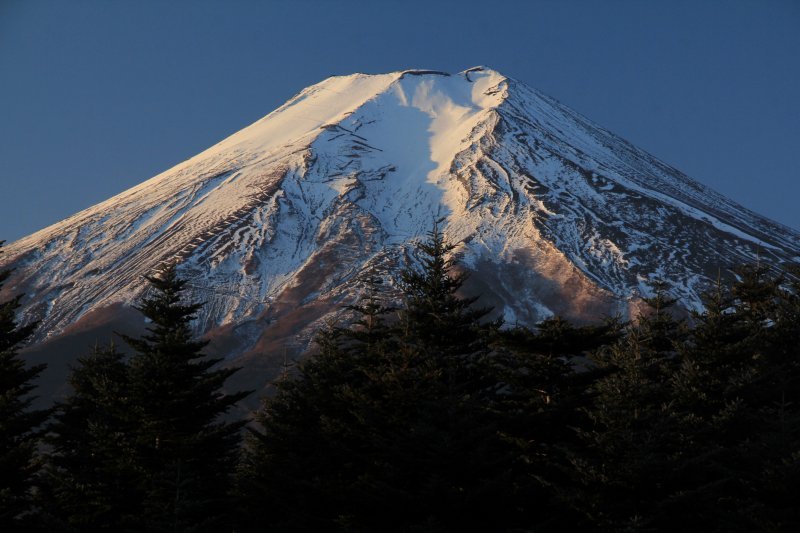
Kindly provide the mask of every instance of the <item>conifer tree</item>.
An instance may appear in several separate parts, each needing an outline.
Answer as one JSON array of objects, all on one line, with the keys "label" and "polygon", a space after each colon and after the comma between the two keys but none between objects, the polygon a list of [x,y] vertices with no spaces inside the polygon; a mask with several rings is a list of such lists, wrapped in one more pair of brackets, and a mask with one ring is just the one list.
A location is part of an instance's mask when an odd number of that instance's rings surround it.
[{"label": "conifer tree", "polygon": [[669,408],[671,390],[668,383],[675,367],[677,349],[685,337],[685,325],[670,314],[675,301],[667,296],[665,286],[658,282],[653,285],[654,296],[643,300],[649,306],[628,329],[618,342],[595,353],[592,359],[604,375],[591,385],[595,398],[588,412],[592,426],[580,431],[584,441],[585,451],[574,461],[584,485],[584,497],[579,505],[595,528],[612,531],[627,530],[645,530],[655,527],[655,509],[667,493],[672,469],[671,451],[677,449]]},{"label": "conifer tree", "polygon": [[656,479],[660,490],[656,499],[648,506],[646,522],[661,530],[752,530],[752,524],[737,514],[744,504],[729,488],[736,483],[738,465],[729,460],[736,450],[730,444],[739,438],[735,434],[745,428],[741,424],[740,384],[747,382],[747,358],[740,346],[746,335],[741,319],[734,311],[734,303],[729,290],[719,279],[717,285],[703,295],[704,311],[692,313],[693,328],[681,337],[667,375],[667,395],[662,403],[661,418],[663,431],[659,438],[668,445],[664,472]]},{"label": "conifer tree", "polygon": [[385,322],[390,309],[382,303],[375,277],[370,275],[366,300],[348,308],[357,315],[353,326],[346,328],[331,326],[319,332],[316,339],[320,351],[299,365],[297,377],[278,381],[276,396],[264,398],[262,408],[255,417],[263,431],[251,431],[246,440],[246,448],[239,466],[238,496],[243,507],[239,526],[246,531],[260,531],[265,528],[283,531],[325,531],[340,527],[352,520],[353,514],[374,512],[363,502],[358,503],[364,489],[360,484],[376,454],[373,437],[377,430],[368,426],[376,422],[369,413],[375,401],[370,397],[371,383],[380,374],[389,354],[395,346],[394,331]]},{"label": "conifer tree", "polygon": [[141,528],[152,530],[218,530],[229,510],[229,492],[241,422],[231,423],[221,420],[222,416],[247,393],[224,394],[222,384],[238,369],[212,368],[222,360],[205,357],[202,350],[208,343],[194,339],[190,325],[202,303],[183,303],[186,281],[179,279],[174,263],[155,276],[147,277],[153,291],[136,307],[152,323],[142,338],[122,337],[135,352],[129,363],[128,383],[132,413],[137,426],[133,442],[134,461],[143,493]]},{"label": "conifer tree", "polygon": [[765,422],[765,438],[762,445],[766,458],[760,469],[758,493],[766,504],[768,525],[774,529],[800,530],[800,509],[794,496],[800,491],[800,265],[792,265],[786,268],[785,284],[779,289],[775,316],[772,322],[771,348],[764,359],[765,366],[759,374],[757,381],[760,394],[757,399],[759,407],[759,418]]},{"label": "conifer tree", "polygon": [[590,386],[603,374],[586,362],[585,355],[615,341],[618,337],[621,326],[618,319],[612,318],[599,325],[575,326],[559,316],[541,321],[533,331],[522,326],[499,332],[499,341],[506,350],[499,351],[496,357],[502,364],[503,381],[506,385],[496,408],[497,416],[502,422],[502,435],[516,446],[515,480],[525,496],[519,504],[525,511],[528,529],[540,531],[561,530],[581,530],[587,522],[574,508],[584,505],[585,497],[580,492],[580,482],[576,478],[574,464],[583,455],[585,444],[578,436],[577,429],[591,426],[585,411],[591,403]]},{"label": "conifer tree", "polygon": [[[33,398],[30,394],[35,388],[34,382],[46,366],[42,365],[28,366],[18,353],[21,346],[31,335],[36,327],[35,322],[22,326],[17,323],[17,311],[20,306],[21,294],[0,303],[0,530],[9,531],[21,528],[26,514],[30,512],[34,477],[39,467],[36,450],[39,433],[38,428],[48,415],[48,411],[31,409]],[[2,270],[0,274],[0,289],[10,275],[10,270]],[[0,241],[0,253],[2,253],[2,241]]]},{"label": "conifer tree", "polygon": [[497,429],[488,416],[497,380],[479,372],[491,352],[479,321],[486,311],[471,309],[472,299],[461,299],[456,293],[464,278],[451,272],[450,247],[436,227],[419,249],[422,258],[420,271],[403,271],[404,300],[394,321],[385,306],[373,297],[353,309],[358,315],[354,326],[333,329],[320,335],[320,352],[302,364],[296,379],[280,383],[275,397],[267,399],[258,417],[263,429],[250,439],[241,470],[240,491],[261,497],[247,502],[249,522],[242,527],[256,530],[271,527],[281,530],[450,530],[501,527],[515,520],[514,501],[507,497],[514,488],[509,476],[510,446],[497,437]]},{"label": "conifer tree", "polygon": [[490,339],[499,324],[483,322],[490,309],[475,306],[478,297],[464,297],[459,294],[467,275],[457,271],[456,246],[447,241],[438,220],[425,240],[417,246],[419,268],[409,267],[401,272],[402,304],[398,312],[398,346],[389,369],[382,377],[381,389],[391,391],[396,400],[384,404],[391,412],[394,405],[404,405],[403,409],[392,412],[397,421],[394,428],[404,428],[392,447],[394,469],[407,472],[393,482],[407,494],[406,506],[411,506],[419,513],[409,519],[418,527],[453,529],[490,527],[486,517],[494,516],[494,528],[518,521],[514,484],[510,465],[513,460],[512,446],[499,436],[500,427],[493,411],[503,384],[499,379],[498,366]]},{"label": "conifer tree", "polygon": [[798,489],[798,461],[800,445],[800,413],[794,405],[797,375],[797,301],[782,278],[757,265],[737,268],[737,278],[729,289],[720,282],[704,296],[704,311],[694,314],[692,329],[675,328],[675,320],[657,315],[658,295],[650,302],[655,310],[630,331],[626,339],[597,360],[611,369],[613,373],[597,382],[595,408],[590,412],[595,422],[594,430],[584,433],[588,447],[578,467],[587,482],[587,513],[600,529],[658,531],[795,531],[800,523],[797,510],[789,495]]},{"label": "conifer tree", "polygon": [[751,523],[762,529],[793,531],[800,528],[800,511],[790,495],[800,489],[800,373],[800,284],[797,267],[789,267],[786,272],[775,272],[763,264],[741,266],[736,270],[737,278],[732,287],[736,314],[740,318],[747,336],[736,346],[743,355],[740,364],[743,370],[730,388],[737,392],[734,423],[727,440],[734,453],[729,453],[727,467],[736,474],[734,492],[741,522],[751,517]]},{"label": "conifer tree", "polygon": [[404,300],[400,313],[400,326],[408,344],[423,350],[435,352],[442,362],[452,365],[450,372],[469,369],[470,360],[475,359],[475,354],[485,349],[485,328],[479,327],[480,321],[490,310],[473,306],[479,297],[462,297],[458,293],[466,279],[466,273],[455,272],[456,260],[453,253],[457,245],[447,242],[440,227],[442,220],[437,220],[428,235],[427,240],[416,245],[421,265],[419,269],[410,267],[401,272],[402,288]]},{"label": "conifer tree", "polygon": [[123,355],[111,344],[107,346],[96,345],[90,354],[79,359],[69,378],[72,391],[66,399],[56,405],[54,420],[48,427],[49,461],[46,475],[48,498],[47,505],[51,520],[65,528],[74,528],[80,530],[107,531],[135,529],[142,512],[140,505],[143,496],[139,489],[132,445],[138,427],[131,415],[132,409],[128,379],[128,369]]},{"label": "conifer tree", "polygon": [[796,344],[792,338],[797,325],[781,328],[794,322],[791,318],[785,322],[780,318],[783,301],[789,305],[785,309],[791,317],[791,292],[782,288],[782,277],[771,273],[763,265],[746,265],[735,269],[736,277],[730,288],[718,280],[715,288],[704,295],[704,311],[693,316],[694,325],[688,340],[679,350],[677,367],[671,379],[670,419],[675,423],[674,431],[680,437],[673,447],[677,460],[673,461],[670,491],[659,504],[657,518],[663,527],[670,530],[787,531],[798,529],[797,511],[784,495],[791,485],[797,486],[796,467],[797,431],[787,440],[782,440],[780,428],[796,427],[797,413],[782,386],[784,379],[791,381],[792,365],[784,366],[777,361],[796,361]]}]

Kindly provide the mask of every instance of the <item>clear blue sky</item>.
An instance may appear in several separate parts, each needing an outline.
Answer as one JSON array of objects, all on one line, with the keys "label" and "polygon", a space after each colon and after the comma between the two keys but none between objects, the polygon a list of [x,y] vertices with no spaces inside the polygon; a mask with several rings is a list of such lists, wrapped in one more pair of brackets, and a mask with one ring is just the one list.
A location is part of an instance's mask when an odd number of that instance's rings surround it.
[{"label": "clear blue sky", "polygon": [[66,1],[0,0],[0,238],[14,240],[122,191],[191,156],[263,116],[304,87],[333,74],[384,72],[409,68],[429,68],[456,72],[480,63],[544,91],[700,181],[752,209],[800,230],[800,3],[793,0],[731,1],[437,1],[433,0],[315,1]]}]

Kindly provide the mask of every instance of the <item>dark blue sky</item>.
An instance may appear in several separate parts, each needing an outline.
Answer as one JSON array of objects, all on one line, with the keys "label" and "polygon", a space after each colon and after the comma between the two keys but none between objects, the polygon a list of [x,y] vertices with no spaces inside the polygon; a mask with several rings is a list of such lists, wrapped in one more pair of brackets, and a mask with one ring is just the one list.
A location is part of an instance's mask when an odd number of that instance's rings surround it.
[{"label": "dark blue sky", "polygon": [[800,230],[800,177],[797,160],[800,150],[800,1],[543,1],[289,0],[266,2],[228,1],[70,1],[0,0],[0,238],[14,240],[122,191],[199,152],[271,111],[299,90],[330,75],[356,72],[378,73],[409,68],[429,68],[456,72],[481,63],[544,91],[700,181],[752,209]]}]

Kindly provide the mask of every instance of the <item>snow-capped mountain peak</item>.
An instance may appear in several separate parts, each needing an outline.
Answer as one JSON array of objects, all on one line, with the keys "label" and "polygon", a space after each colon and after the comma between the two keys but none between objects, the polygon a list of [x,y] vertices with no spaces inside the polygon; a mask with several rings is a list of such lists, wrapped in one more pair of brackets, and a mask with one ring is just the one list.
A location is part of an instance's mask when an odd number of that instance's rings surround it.
[{"label": "snow-capped mountain peak", "polygon": [[673,285],[675,295],[692,307],[719,270],[757,258],[777,264],[800,257],[800,238],[796,232],[752,213],[623,140],[551,98],[489,68],[475,67],[454,75],[428,70],[409,70],[387,74],[335,76],[307,88],[268,115],[199,154],[125,192],[8,246],[2,260],[18,268],[6,291],[25,291],[24,316],[42,321],[39,337],[64,335],[96,320],[97,315],[128,307],[143,290],[142,278],[166,262],[177,261],[199,299],[207,302],[197,325],[200,332],[235,332],[232,357],[266,352],[289,341],[303,344],[317,324],[360,296],[360,275],[368,269],[388,270],[414,258],[413,244],[443,215],[447,238],[458,243],[463,265],[474,272],[469,290],[476,291],[510,322],[532,323],[554,314],[588,320],[627,309],[656,277]]}]

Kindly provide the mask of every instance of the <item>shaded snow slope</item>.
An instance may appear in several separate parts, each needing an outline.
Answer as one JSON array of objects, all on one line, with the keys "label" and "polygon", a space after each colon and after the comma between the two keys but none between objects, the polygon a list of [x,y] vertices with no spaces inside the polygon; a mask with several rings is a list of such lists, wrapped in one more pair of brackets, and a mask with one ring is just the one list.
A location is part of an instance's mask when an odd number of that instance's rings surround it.
[{"label": "shaded snow slope", "polygon": [[548,97],[490,69],[476,68],[455,75],[426,71],[333,77],[306,89],[267,116],[194,157],[128,191],[7,246],[3,261],[18,268],[6,291],[26,291],[23,311],[26,318],[42,320],[39,337],[56,336],[104,310],[131,304],[143,289],[142,277],[166,262],[178,260],[198,299],[207,301],[197,326],[201,332],[238,339],[226,345],[234,356],[249,357],[289,342],[306,343],[309,330],[360,296],[362,274],[369,270],[381,272],[414,259],[413,245],[440,215],[446,218],[446,235],[457,243],[465,267],[475,272],[471,285],[508,320],[530,324],[554,314],[589,320],[626,309],[656,277],[674,285],[676,296],[693,305],[720,269],[757,258],[777,264],[799,258],[799,234],[747,210],[703,186]]}]

